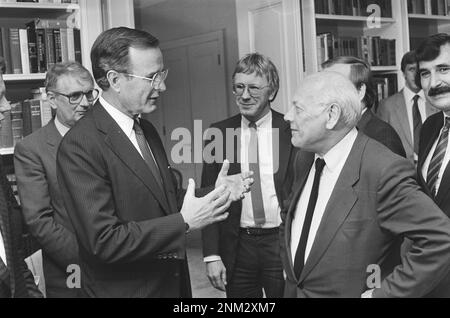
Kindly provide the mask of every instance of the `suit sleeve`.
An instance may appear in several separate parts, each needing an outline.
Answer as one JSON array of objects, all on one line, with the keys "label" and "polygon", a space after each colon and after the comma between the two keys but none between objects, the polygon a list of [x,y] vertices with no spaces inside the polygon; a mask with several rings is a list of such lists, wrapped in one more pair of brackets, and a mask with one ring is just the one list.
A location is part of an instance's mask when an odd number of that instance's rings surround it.
[{"label": "suit sleeve", "polygon": [[11,235],[13,240],[17,240],[11,243],[19,250],[14,251],[18,258],[18,263],[19,269],[18,269],[23,276],[25,281],[26,289],[29,297],[36,298],[42,298],[43,296],[35,283],[33,275],[26,265],[22,243],[22,226],[21,217],[16,217],[20,215],[20,208],[4,173],[0,158],[0,178],[1,188],[5,196],[5,200],[9,203],[10,213],[14,215],[18,221],[17,224],[18,224],[17,233]]},{"label": "suit sleeve", "polygon": [[[157,259],[161,259],[161,255],[174,255],[179,259],[184,259],[186,246],[185,225],[182,215],[178,213],[142,221],[126,221],[119,218],[116,209],[116,199],[113,195],[112,181],[114,177],[108,170],[107,159],[102,152],[103,144],[95,138],[89,138],[85,135],[74,136],[69,133],[63,140],[58,151],[57,165],[58,181],[61,187],[66,207],[80,243],[85,250],[101,262],[109,264],[125,264],[133,262]],[[142,207],[141,215],[148,213],[149,207]]]},{"label": "suit sleeve", "polygon": [[49,190],[48,180],[41,160],[37,153],[31,149],[26,148],[21,142],[16,146],[14,160],[15,170],[22,207],[22,214],[30,232],[49,256],[54,260],[63,271],[66,271],[67,267],[72,264],[76,264],[78,259],[78,247],[74,233],[68,229],[63,225],[56,222],[54,216],[55,212],[52,206]]},{"label": "suit sleeve", "polygon": [[[214,255],[216,256],[219,255],[219,224],[215,223],[207,227],[202,230],[203,256],[206,257]],[[209,163],[203,162],[202,176],[201,180],[201,184],[202,188],[214,188],[215,183],[218,175],[220,171],[221,165],[216,162]],[[205,142],[205,148],[209,143],[213,140]]]},{"label": "suit sleeve", "polygon": [[428,293],[443,279],[450,269],[450,221],[428,196],[421,191],[414,178],[413,166],[404,160],[398,159],[386,167],[381,175],[377,193],[378,209],[378,220],[381,228],[397,236],[404,236],[413,242],[410,249],[402,259],[402,264],[396,267],[393,272],[384,279],[380,289],[375,290],[374,297],[420,297]]}]

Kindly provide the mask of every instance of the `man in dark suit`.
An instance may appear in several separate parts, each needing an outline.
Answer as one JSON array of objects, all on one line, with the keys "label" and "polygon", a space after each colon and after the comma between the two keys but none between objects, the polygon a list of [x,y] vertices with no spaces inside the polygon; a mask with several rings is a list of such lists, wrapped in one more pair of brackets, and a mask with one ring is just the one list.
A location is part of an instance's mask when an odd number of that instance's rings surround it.
[{"label": "man in dark suit", "polygon": [[[270,103],[276,98],[279,87],[279,78],[275,65],[265,56],[254,53],[245,56],[237,63],[233,76],[233,91],[241,114],[212,125],[224,138],[221,151],[232,163],[230,170],[232,174],[251,169],[254,173],[255,184],[242,202],[233,203],[230,208],[230,217],[224,221],[205,228],[203,232],[203,252],[206,264],[208,277],[215,288],[226,291],[229,298],[257,298],[263,296],[263,289],[267,298],[283,297],[284,280],[279,248],[279,239],[280,211],[292,184],[292,163],[295,152],[290,142],[291,136],[289,126],[284,120],[281,114],[271,109]],[[221,168],[224,158],[217,158],[212,162],[203,164],[202,186],[213,185]],[[237,132],[231,136],[226,130]],[[233,154],[227,154],[232,145]]]},{"label": "man in dark suit", "polygon": [[401,140],[406,152],[406,156],[411,162],[416,164],[418,159],[419,141],[420,132],[424,121],[430,116],[438,111],[426,101],[423,91],[416,85],[417,61],[415,52],[412,51],[405,54],[402,59],[401,67],[405,80],[405,87],[399,92],[386,99],[382,100],[377,110],[377,116],[391,125],[397,132]]},{"label": "man in dark suit", "polygon": [[405,158],[406,154],[400,138],[394,129],[387,123],[375,116],[372,111],[372,107],[375,105],[376,97],[376,91],[374,85],[370,66],[366,61],[350,56],[341,56],[327,61],[322,64],[322,68],[325,70],[338,72],[350,79],[357,89],[359,94],[363,109],[361,118],[357,125],[358,130],[362,131],[366,135],[384,145],[392,151]]},{"label": "man in dark suit", "polygon": [[[351,82],[340,74],[333,72],[322,72],[305,78],[301,83],[293,100],[294,105],[284,118],[291,123],[293,145],[303,150],[297,155],[296,170],[296,187],[292,202],[282,225],[283,262],[287,276],[285,292],[285,297],[420,297],[430,292],[448,272],[450,261],[450,221],[416,183],[414,167],[409,161],[393,153],[383,145],[366,136],[355,128],[361,114],[361,106],[357,92]],[[400,260],[398,238],[409,238],[412,243],[411,250]]]},{"label": "man in dark suit", "polygon": [[49,124],[28,136],[15,146],[14,162],[19,194],[24,218],[30,232],[43,249],[43,265],[47,298],[67,298],[76,297],[78,291],[67,287],[68,270],[69,266],[78,264],[78,247],[73,228],[68,217],[60,191],[56,174],[56,158],[59,145],[63,137],[86,112],[98,95],[98,91],[94,87],[94,81],[88,70],[76,62],[68,62],[54,65],[47,73],[46,83],[47,99],[52,107],[56,112],[56,116]]},{"label": "man in dark suit", "polygon": [[84,296],[93,297],[191,297],[191,292],[186,257],[186,233],[226,219],[230,200],[240,199],[249,181],[240,175],[226,177],[227,165],[221,172],[216,183],[217,188],[202,198],[195,198],[195,183],[191,179],[183,203],[178,204],[177,197],[184,197],[177,193],[163,145],[153,125],[138,115],[155,111],[157,98],[166,89],[164,81],[167,76],[157,38],[144,31],[121,27],[105,31],[96,39],[91,52],[91,58],[94,77],[103,92],[99,100],[82,120],[68,132],[60,145],[57,160],[57,173],[68,215],[72,222],[79,245],[82,291]]},{"label": "man in dark suit", "polygon": [[[24,257],[22,246],[22,221],[20,209],[13,194],[12,190],[4,174],[1,159],[0,160],[0,181],[1,185],[0,190],[0,298],[16,298],[43,297],[35,283],[33,275],[28,269],[24,261]],[[0,56],[0,117],[0,123],[4,119],[3,112],[10,110],[10,106],[5,96],[5,86],[2,75],[5,70],[5,65],[3,60]]]},{"label": "man in dark suit", "polygon": [[[421,44],[417,50],[418,70],[417,84],[422,88],[429,103],[440,111],[427,119],[422,128],[419,148],[418,179],[423,188],[449,218],[450,216],[450,152],[448,138],[450,124],[450,36],[446,34],[438,34],[430,37]],[[433,297],[450,297],[450,273],[428,296]]]}]

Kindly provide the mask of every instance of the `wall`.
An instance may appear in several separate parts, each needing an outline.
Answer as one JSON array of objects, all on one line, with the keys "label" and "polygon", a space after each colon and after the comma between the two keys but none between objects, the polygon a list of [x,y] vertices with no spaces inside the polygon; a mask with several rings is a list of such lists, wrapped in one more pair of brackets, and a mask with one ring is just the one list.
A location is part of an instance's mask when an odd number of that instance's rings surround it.
[{"label": "wall", "polygon": [[238,113],[231,90],[231,78],[235,64],[239,57],[238,49],[237,28],[235,0],[168,0],[164,1],[158,1],[153,5],[146,5],[146,1],[135,1],[135,23],[136,27],[150,32],[159,38],[162,43],[169,41],[185,38],[220,30],[224,30],[224,39],[226,59],[227,92],[229,92],[228,99],[228,114],[230,115]]}]

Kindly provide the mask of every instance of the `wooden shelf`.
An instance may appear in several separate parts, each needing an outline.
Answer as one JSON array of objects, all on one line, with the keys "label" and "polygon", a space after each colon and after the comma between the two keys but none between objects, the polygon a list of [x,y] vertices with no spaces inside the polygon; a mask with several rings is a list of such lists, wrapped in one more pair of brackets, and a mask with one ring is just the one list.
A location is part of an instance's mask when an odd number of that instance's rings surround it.
[{"label": "wooden shelf", "polygon": [[407,16],[411,19],[431,20],[439,20],[450,21],[450,16],[435,15],[417,14],[410,14]]},{"label": "wooden shelf", "polygon": [[[366,22],[368,18],[369,17],[361,16],[356,16],[338,15],[318,14],[315,15],[315,16],[317,20],[325,20],[353,22]],[[389,18],[383,17],[381,19],[381,23],[394,23],[397,21],[393,18]]]},{"label": "wooden shelf", "polygon": [[3,78],[5,82],[19,81],[23,82],[24,81],[32,81],[45,80],[46,74],[44,73],[38,73],[34,74],[5,74],[4,73]]},{"label": "wooden shelf", "polygon": [[14,153],[14,147],[12,148],[0,148],[0,155],[13,155]]},{"label": "wooden shelf", "polygon": [[372,66],[371,69],[374,72],[395,72],[399,71],[399,68],[396,66]]},{"label": "wooden shelf", "polygon": [[2,2],[1,4],[0,2],[0,8],[3,9],[22,9],[45,10],[53,10],[53,11],[57,10],[68,11],[79,10],[80,8],[79,4],[69,4],[63,3],[65,4],[45,3],[22,2],[12,3],[6,3]]}]

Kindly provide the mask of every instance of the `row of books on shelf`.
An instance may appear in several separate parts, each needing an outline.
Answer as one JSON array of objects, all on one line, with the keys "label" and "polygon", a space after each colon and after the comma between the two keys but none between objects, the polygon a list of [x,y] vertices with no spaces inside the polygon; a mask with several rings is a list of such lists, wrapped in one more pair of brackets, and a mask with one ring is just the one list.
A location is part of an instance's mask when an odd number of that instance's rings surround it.
[{"label": "row of books on shelf", "polygon": [[373,12],[368,9],[370,5],[378,5],[381,10],[381,17],[392,17],[392,7],[391,0],[315,0],[315,10],[317,14],[343,15],[354,16],[367,16]]},{"label": "row of books on shelf", "polygon": [[26,28],[12,28],[0,27],[0,55],[4,57],[7,67],[6,74],[21,74],[44,73],[54,64],[71,60],[75,60],[81,63],[81,43],[80,30],[77,28],[72,28],[66,20],[37,19],[26,24]]},{"label": "row of books on shelf", "polygon": [[376,96],[375,111],[376,111],[380,101],[389,97],[397,93],[398,91],[398,87],[397,74],[382,74],[378,75],[378,74],[374,76],[374,83],[376,91]]},{"label": "row of books on shelf", "polygon": [[438,15],[445,16],[450,15],[450,0],[408,0],[408,13],[413,14]]},{"label": "row of books on shelf", "polygon": [[396,65],[396,39],[383,39],[378,36],[345,37],[337,37],[330,33],[317,34],[317,55],[319,66],[327,60],[339,56],[357,56],[369,62],[373,66],[391,66]]},{"label": "row of books on shelf", "polygon": [[0,0],[0,3],[10,3],[25,2],[44,3],[51,3],[58,4],[65,3],[78,4],[78,1],[80,0]]},{"label": "row of books on shelf", "polygon": [[11,104],[11,111],[9,111],[4,113],[5,118],[2,122],[0,130],[0,148],[12,148],[21,140],[38,129],[46,125],[52,118],[52,109],[47,101],[40,99],[31,99]]}]

